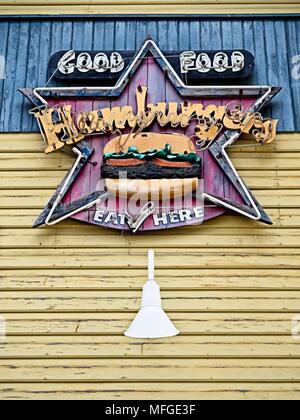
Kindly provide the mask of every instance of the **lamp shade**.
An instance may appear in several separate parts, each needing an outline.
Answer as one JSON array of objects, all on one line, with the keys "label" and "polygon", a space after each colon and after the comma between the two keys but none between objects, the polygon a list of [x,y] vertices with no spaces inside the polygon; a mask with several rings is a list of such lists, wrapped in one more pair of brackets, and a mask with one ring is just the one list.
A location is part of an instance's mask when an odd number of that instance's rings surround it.
[{"label": "lamp shade", "polygon": [[158,284],[154,279],[154,253],[151,249],[148,254],[148,279],[143,288],[141,308],[128,329],[124,334],[129,337],[136,338],[159,338],[175,336],[179,334],[179,332],[175,327],[163,309],[161,303],[160,288]]}]

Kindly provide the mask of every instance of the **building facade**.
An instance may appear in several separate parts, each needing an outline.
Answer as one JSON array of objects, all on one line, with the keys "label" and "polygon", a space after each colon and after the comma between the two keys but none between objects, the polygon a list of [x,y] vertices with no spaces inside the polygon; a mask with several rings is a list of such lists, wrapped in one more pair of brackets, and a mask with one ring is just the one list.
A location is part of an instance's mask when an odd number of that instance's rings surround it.
[{"label": "building facade", "polygon": [[[198,399],[299,398],[300,282],[300,119],[300,1],[259,1],[181,2],[115,2],[63,0],[27,1],[2,1],[0,7],[0,190],[1,263],[0,284],[0,314],[7,331],[0,340],[0,398],[173,399]],[[238,143],[228,152],[235,166],[274,222],[268,226],[231,214],[212,219],[203,225],[134,235],[67,220],[52,227],[32,229],[32,225],[72,164],[72,156],[58,152],[45,157],[37,122],[28,112],[32,106],[17,90],[45,86],[64,85],[53,81],[48,72],[48,60],[56,51],[69,50],[105,51],[110,50],[137,51],[149,35],[165,51],[216,50],[246,49],[255,56],[256,68],[245,84],[279,86],[283,89],[264,113],[268,116],[279,120],[277,140],[262,147],[254,142],[248,147]],[[164,307],[182,334],[173,338],[150,340],[135,340],[122,336],[140,306],[141,289],[147,277],[147,251],[153,247],[157,257],[157,279],[160,284]]]}]

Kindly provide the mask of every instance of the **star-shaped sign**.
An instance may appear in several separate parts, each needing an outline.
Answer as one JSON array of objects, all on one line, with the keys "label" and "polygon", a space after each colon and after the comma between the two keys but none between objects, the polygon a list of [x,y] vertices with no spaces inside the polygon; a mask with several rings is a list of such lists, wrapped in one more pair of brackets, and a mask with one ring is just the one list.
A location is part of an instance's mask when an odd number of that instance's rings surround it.
[{"label": "star-shaped sign", "polygon": [[[114,86],[106,87],[44,87],[32,89],[25,88],[20,90],[36,107],[47,106],[49,97],[77,97],[112,98],[120,96],[136,71],[146,57],[151,54],[161,69],[167,74],[168,78],[181,97],[205,98],[252,97],[254,102],[248,110],[252,113],[257,113],[270,103],[274,97],[282,88],[277,87],[263,86],[187,86],[175,71],[155,42],[149,38],[145,42],[125,71]],[[206,192],[201,192],[201,198],[207,200],[215,205],[257,221],[269,224],[273,223],[239,175],[225,150],[239,139],[242,131],[232,130],[227,130],[209,145],[209,151],[243,199],[244,205]],[[106,197],[107,193],[103,191],[96,191],[83,198],[65,205],[61,204],[63,199],[93,153],[93,148],[83,140],[72,149],[77,156],[75,163],[63,180],[43,211],[36,221],[34,227],[44,224],[50,225],[74,215],[95,204]]]}]

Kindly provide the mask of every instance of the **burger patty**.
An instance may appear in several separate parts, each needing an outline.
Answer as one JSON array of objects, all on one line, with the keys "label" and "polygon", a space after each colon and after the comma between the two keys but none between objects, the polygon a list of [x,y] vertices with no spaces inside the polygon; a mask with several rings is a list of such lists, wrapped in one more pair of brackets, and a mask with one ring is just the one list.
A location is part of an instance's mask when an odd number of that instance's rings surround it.
[{"label": "burger patty", "polygon": [[176,167],[176,162],[174,162],[174,167],[157,165],[151,162],[146,162],[142,165],[130,166],[113,166],[106,163],[102,166],[101,172],[102,174],[102,178],[119,179],[119,172],[127,172],[127,179],[163,179],[165,178],[170,179],[197,178],[201,178],[201,162],[197,162],[189,167]]}]

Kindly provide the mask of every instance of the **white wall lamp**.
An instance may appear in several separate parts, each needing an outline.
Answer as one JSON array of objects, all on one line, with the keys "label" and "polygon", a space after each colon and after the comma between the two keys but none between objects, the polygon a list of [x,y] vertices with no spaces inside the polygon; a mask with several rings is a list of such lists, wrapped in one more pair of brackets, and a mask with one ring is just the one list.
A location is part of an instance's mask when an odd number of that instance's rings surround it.
[{"label": "white wall lamp", "polygon": [[133,338],[159,338],[175,336],[179,334],[179,332],[172,323],[167,315],[162,308],[160,292],[160,288],[158,284],[155,280],[154,271],[154,251],[149,249],[148,256],[148,279],[143,288],[141,308],[127,331],[124,332],[125,336]]}]

